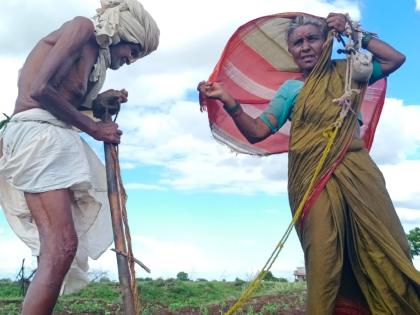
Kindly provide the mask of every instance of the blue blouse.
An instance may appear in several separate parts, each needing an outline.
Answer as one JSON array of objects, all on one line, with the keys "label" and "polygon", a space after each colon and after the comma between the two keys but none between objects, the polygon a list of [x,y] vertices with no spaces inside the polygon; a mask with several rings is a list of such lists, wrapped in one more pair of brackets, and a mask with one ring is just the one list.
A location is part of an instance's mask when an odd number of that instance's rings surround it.
[{"label": "blue blouse", "polygon": [[[298,80],[286,80],[280,87],[270,102],[268,107],[259,117],[270,129],[272,133],[277,132],[284,124],[288,119],[291,120],[293,113],[293,109],[295,105],[296,99],[305,82]],[[369,81],[369,85],[372,84],[385,76],[378,61],[374,59],[373,62],[373,71]],[[268,114],[272,114],[277,120],[277,126],[274,126],[268,118]],[[360,112],[358,115],[359,124],[362,125],[363,121]]]}]

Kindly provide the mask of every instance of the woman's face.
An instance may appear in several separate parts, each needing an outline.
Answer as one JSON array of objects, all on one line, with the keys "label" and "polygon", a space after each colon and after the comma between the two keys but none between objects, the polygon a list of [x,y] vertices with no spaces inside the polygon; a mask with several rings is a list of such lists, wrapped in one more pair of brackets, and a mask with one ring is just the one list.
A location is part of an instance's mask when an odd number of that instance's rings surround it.
[{"label": "woman's face", "polygon": [[318,26],[310,24],[300,26],[293,31],[289,36],[288,41],[288,49],[297,65],[304,74],[304,75],[308,75],[312,70],[316,64],[321,54],[323,46],[325,39]]}]

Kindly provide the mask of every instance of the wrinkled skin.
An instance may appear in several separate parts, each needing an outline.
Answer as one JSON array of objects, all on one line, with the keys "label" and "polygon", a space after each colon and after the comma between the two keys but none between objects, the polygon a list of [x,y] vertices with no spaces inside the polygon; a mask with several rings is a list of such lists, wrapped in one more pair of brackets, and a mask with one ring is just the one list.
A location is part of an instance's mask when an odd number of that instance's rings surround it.
[{"label": "wrinkled skin", "polygon": [[[22,69],[18,84],[19,91],[14,114],[34,108],[45,109],[64,122],[74,126],[90,135],[96,140],[116,144],[120,142],[122,132],[114,122],[96,122],[81,113],[81,105],[92,86],[88,79],[94,64],[97,60],[99,49],[94,36],[94,30],[92,22],[88,18],[78,17],[63,24],[63,26],[40,40],[30,53]],[[63,280],[76,254],[78,240],[73,221],[71,207],[73,196],[69,188],[39,193],[25,193],[25,199],[39,231],[40,243],[40,253],[37,272],[30,286],[23,304],[22,315],[40,315],[51,314],[59,294]],[[112,69],[117,69],[125,64],[129,64],[138,58],[140,51],[140,45],[122,42],[110,48]],[[119,110],[121,104],[127,101],[128,93],[124,90],[109,90],[100,94],[94,102],[96,110],[103,111],[105,106],[111,114]]]},{"label": "wrinkled skin", "polygon": [[292,56],[296,64],[303,73],[304,77],[308,76],[308,75],[312,70],[314,68],[320,57],[322,52],[325,39],[319,28],[314,25],[309,24],[298,27],[289,37],[288,40],[288,49]]}]

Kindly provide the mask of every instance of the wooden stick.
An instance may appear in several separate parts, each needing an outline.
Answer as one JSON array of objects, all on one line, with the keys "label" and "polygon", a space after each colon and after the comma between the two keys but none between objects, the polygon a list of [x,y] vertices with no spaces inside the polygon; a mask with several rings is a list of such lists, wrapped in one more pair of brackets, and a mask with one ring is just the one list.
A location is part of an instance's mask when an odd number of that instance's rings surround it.
[{"label": "wooden stick", "polygon": [[[146,272],[151,273],[150,267],[149,269],[144,263],[143,263],[139,260],[134,257],[131,258],[134,260],[135,264],[136,263],[146,271]],[[112,248],[111,250],[118,254],[123,255],[128,258],[128,255],[126,253],[118,251],[118,250]]]},{"label": "wooden stick", "polygon": [[[116,170],[113,157],[117,156],[116,153],[116,146],[109,143],[104,143],[106,172],[107,178],[108,196],[111,212],[115,249],[120,252],[126,253],[127,251],[124,230],[121,205],[120,202],[120,194]],[[123,301],[124,313],[126,315],[137,315],[134,298],[131,289],[131,277],[129,267],[129,263],[127,257],[123,255],[116,254],[118,270],[119,280],[121,288]],[[104,115],[103,120],[106,121],[111,121],[111,115]]]}]

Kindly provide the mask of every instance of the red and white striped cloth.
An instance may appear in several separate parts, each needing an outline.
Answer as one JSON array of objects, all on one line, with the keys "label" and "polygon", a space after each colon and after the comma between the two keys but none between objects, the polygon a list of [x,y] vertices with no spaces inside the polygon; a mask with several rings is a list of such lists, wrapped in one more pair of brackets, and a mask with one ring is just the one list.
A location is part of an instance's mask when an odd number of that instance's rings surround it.
[{"label": "red and white striped cloth", "polygon": [[[301,75],[290,54],[287,49],[287,31],[290,19],[304,13],[280,13],[255,19],[239,27],[229,40],[209,80],[219,82],[241,103],[244,110],[253,117],[258,117],[266,108],[277,90],[286,80],[297,79]],[[258,155],[268,155],[278,153],[287,152],[289,139],[290,122],[286,123],[277,133],[256,144],[250,144],[239,131],[231,118],[224,110],[220,101],[208,99],[204,101],[206,104],[211,131],[216,140],[228,145],[231,149],[237,152]],[[375,131],[384,102],[386,86],[386,80],[382,79],[368,87],[362,105],[363,126],[361,128],[361,135],[364,139],[367,149],[371,147]]]}]

